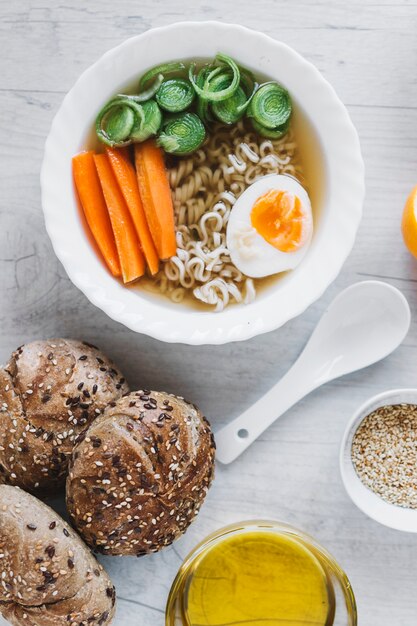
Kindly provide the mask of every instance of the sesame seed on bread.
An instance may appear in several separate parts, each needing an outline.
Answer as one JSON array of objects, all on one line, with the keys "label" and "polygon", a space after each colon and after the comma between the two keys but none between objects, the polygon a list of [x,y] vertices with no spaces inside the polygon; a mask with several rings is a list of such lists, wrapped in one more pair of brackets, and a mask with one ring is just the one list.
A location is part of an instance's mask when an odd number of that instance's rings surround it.
[{"label": "sesame seed on bread", "polygon": [[68,339],[54,339],[32,342],[17,349],[12,355],[7,365],[0,369],[0,482],[16,485],[37,494],[55,490],[64,484],[70,455],[77,435],[83,430],[100,414],[109,402],[122,396],[128,389],[124,377],[109,359],[98,349],[90,344]]},{"label": "sesame seed on bread", "polygon": [[84,625],[101,626],[110,624],[115,610],[115,590],[107,574],[78,536],[58,514],[33,496],[14,486],[0,484],[0,613],[14,626],[53,626]]},{"label": "sesame seed on bread", "polygon": [[127,395],[111,404],[80,438],[73,451],[67,483],[67,507],[74,525],[87,543],[97,551],[115,555],[142,555],[159,550],[172,542],[186,530],[198,512],[213,478],[215,444],[210,426],[197,407],[176,396],[161,392],[142,390]]}]

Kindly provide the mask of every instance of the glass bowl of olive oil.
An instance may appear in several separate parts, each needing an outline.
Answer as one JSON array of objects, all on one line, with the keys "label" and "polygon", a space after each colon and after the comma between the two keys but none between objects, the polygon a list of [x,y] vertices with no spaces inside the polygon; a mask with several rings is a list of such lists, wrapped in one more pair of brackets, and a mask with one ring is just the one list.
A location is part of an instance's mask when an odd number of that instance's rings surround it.
[{"label": "glass bowl of olive oil", "polygon": [[235,524],[221,529],[208,537],[193,550],[183,563],[174,581],[168,598],[165,622],[167,626],[357,626],[357,615],[355,599],[350,583],[346,575],[331,555],[306,534],[284,523],[257,520]]}]

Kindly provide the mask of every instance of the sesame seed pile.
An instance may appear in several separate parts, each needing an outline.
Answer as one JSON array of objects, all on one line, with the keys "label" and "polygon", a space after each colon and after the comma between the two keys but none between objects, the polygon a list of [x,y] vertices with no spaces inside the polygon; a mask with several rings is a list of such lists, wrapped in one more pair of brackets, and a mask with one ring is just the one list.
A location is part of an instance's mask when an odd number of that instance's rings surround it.
[{"label": "sesame seed pile", "polygon": [[363,484],[386,501],[397,506],[413,509],[417,509],[417,405],[406,404],[383,406],[374,411],[364,419],[354,435],[351,451],[352,460],[356,471]]}]

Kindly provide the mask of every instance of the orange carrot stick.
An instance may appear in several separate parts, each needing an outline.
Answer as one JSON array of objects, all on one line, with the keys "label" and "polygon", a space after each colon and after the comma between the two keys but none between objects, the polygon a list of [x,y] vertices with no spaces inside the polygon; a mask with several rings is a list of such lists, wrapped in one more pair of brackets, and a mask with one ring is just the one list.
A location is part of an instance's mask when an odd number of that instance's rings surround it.
[{"label": "orange carrot stick", "polygon": [[156,248],[161,259],[168,259],[176,254],[176,247],[174,213],[170,187],[165,167],[162,150],[156,145],[155,140],[151,139],[135,145],[135,161],[138,184],[146,217]]},{"label": "orange carrot stick", "polygon": [[148,266],[152,275],[157,274],[159,267],[159,258],[149,229],[139,191],[135,170],[133,165],[130,160],[128,150],[125,148],[118,149],[106,147],[106,151],[128,208],[137,232],[140,244]]},{"label": "orange carrot stick", "polygon": [[94,154],[91,150],[79,154],[73,157],[72,162],[74,180],[82,208],[89,227],[103,257],[109,269],[114,276],[121,276],[121,271],[120,264],[113,232],[105,201],[98,176],[94,161]]},{"label": "orange carrot stick", "polygon": [[128,209],[115,177],[109,160],[107,154],[99,154],[94,156],[94,159],[110,218],[114,234],[122,271],[122,275],[124,283],[128,283],[137,279],[143,275],[145,270],[145,265],[144,258],[141,251],[135,228]]}]

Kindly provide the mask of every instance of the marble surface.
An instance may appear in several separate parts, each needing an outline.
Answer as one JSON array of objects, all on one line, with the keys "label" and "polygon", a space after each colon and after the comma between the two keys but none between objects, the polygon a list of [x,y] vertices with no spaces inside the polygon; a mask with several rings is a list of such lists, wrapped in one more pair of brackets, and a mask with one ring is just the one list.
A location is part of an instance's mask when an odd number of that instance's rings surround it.
[{"label": "marble surface", "polygon": [[[300,351],[323,310],[337,292],[354,281],[380,277],[401,289],[409,300],[413,315],[412,327],[403,345],[382,363],[334,382],[309,396],[272,427],[234,465],[217,468],[217,478],[198,520],[183,538],[161,554],[142,559],[102,559],[118,589],[117,626],[163,626],[164,606],[173,577],[186,553],[209,532],[229,522],[247,518],[272,518],[289,522],[311,533],[333,553],[348,573],[357,597],[360,626],[411,626],[416,623],[417,537],[385,529],[365,517],[349,500],[343,488],[338,469],[339,445],[345,424],[356,407],[372,394],[394,387],[417,386],[417,265],[402,246],[399,224],[404,199],[417,180],[417,3],[413,0],[265,0],[233,2],[226,0],[155,0],[151,2],[95,0],[22,0],[15,2],[0,1],[0,195],[0,361],[4,361],[15,346],[38,337],[71,336],[86,339],[103,347],[128,373],[132,387],[141,386],[168,390],[191,398],[200,405],[217,429],[255,400],[287,370]],[[44,227],[40,203],[39,172],[45,138],[60,101],[81,72],[109,48],[144,29],[184,19],[217,19],[245,24],[286,42],[318,66],[345,102],[360,135],[367,172],[367,195],[364,217],[353,252],[335,283],[310,310],[278,331],[241,344],[199,348],[163,344],[135,334],[107,318],[72,286],[54,255]]]}]

